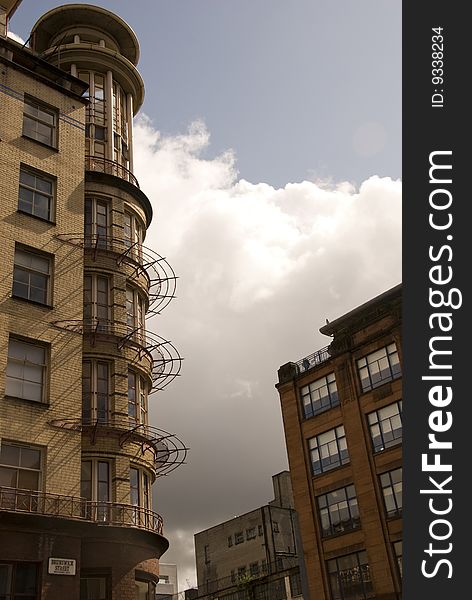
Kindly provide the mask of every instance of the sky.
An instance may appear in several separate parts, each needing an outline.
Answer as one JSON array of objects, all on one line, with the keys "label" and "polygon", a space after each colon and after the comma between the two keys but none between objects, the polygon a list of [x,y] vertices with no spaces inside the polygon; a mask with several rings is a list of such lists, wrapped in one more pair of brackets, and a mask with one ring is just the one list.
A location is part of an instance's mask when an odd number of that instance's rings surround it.
[{"label": "sky", "polygon": [[[166,257],[178,275],[177,296],[161,314],[149,321],[149,329],[171,340],[184,358],[181,376],[164,390],[151,397],[151,423],[178,435],[190,449],[187,463],[154,485],[154,509],[163,515],[170,546],[162,561],[178,564],[180,589],[196,584],[193,548],[194,533],[264,504],[272,499],[271,476],[288,467],[276,384],[279,365],[300,359],[331,342],[318,331],[321,326],[401,281],[401,1],[395,0],[176,0],[98,0],[94,3],[116,12],[133,27],[141,43],[140,70],[146,85],[145,103],[135,122],[135,173],[156,214],[144,244]],[[11,31],[25,39],[38,16],[61,3],[53,0],[24,0],[10,24]]]}]

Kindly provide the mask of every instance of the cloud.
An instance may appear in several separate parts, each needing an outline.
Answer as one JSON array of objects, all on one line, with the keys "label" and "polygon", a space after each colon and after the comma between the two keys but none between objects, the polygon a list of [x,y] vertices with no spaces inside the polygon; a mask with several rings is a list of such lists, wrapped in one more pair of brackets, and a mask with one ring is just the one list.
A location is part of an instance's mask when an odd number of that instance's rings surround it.
[{"label": "cloud", "polygon": [[196,122],[182,135],[162,136],[146,117],[138,119],[135,126],[135,169],[142,188],[150,199],[156,215],[144,243],[167,257],[178,275],[178,296],[163,313],[149,322],[150,329],[172,340],[184,356],[182,376],[164,391],[152,397],[151,416],[155,425],[176,432],[190,447],[188,463],[155,485],[155,509],[163,515],[171,547],[162,560],[177,563],[184,578],[193,581],[193,533],[267,503],[272,497],[271,476],[287,467],[282,424],[278,396],[274,386],[279,365],[297,360],[330,342],[317,331],[329,317],[330,321],[401,281],[401,181],[373,176],[356,188],[348,182],[301,181],[277,188],[265,183],[252,183],[238,177],[235,154],[230,151],[208,159],[209,133],[202,122]]},{"label": "cloud", "polygon": [[25,40],[22,37],[11,31],[8,31],[7,33],[7,37],[23,45],[25,44]]}]

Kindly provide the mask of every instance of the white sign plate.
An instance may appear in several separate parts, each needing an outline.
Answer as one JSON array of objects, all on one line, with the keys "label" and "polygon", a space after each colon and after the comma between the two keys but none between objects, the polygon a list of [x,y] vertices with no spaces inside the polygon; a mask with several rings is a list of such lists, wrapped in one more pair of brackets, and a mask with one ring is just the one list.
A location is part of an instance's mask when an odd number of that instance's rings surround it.
[{"label": "white sign plate", "polygon": [[49,558],[48,571],[49,574],[58,575],[76,575],[76,559],[53,558]]}]

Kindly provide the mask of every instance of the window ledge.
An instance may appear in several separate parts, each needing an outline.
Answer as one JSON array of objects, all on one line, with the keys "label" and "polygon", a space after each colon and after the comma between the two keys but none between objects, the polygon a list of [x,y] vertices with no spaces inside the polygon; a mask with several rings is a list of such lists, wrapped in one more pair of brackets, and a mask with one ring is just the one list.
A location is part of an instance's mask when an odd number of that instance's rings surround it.
[{"label": "window ledge", "polygon": [[349,534],[351,534],[361,530],[362,528],[360,525],[359,526],[344,530],[344,531],[337,532],[325,535],[322,535],[321,539],[324,540],[322,541],[327,540],[343,536]]},{"label": "window ledge", "polygon": [[59,151],[58,147],[57,146],[53,146],[35,139],[35,138],[29,136],[23,133],[22,134],[22,138],[33,142],[43,147],[58,153]]},{"label": "window ledge", "polygon": [[402,446],[402,438],[400,438],[397,443],[394,444],[379,450],[375,450],[374,448],[371,453],[375,456],[385,453],[400,446]]},{"label": "window ledge", "polygon": [[328,470],[326,470],[320,473],[315,474],[314,475],[312,471],[312,479],[317,479],[324,476],[350,466],[350,459],[349,461],[343,464]]},{"label": "window ledge", "polygon": [[29,304],[33,304],[34,306],[41,307],[47,310],[51,310],[54,308],[53,305],[47,304],[21,297],[22,296],[13,295],[12,293],[11,298],[17,301],[24,302]]},{"label": "window ledge", "polygon": [[16,209],[18,213],[30,217],[48,224],[52,226],[56,226],[56,221],[53,221],[39,216],[20,209]]},{"label": "window ledge", "polygon": [[47,409],[51,406],[49,402],[40,402],[33,400],[25,398],[13,396],[5,394],[4,399],[17,401],[26,402],[31,405],[34,405],[43,408]]}]

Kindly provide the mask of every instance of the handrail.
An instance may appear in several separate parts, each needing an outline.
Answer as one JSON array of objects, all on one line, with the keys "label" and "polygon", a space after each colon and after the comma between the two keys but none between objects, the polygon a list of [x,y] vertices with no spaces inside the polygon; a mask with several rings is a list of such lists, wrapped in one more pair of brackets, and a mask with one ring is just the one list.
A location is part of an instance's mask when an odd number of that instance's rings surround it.
[{"label": "handrail", "polygon": [[317,365],[318,365],[328,360],[331,356],[329,353],[329,346],[327,346],[303,358],[296,362],[299,373],[306,371]]},{"label": "handrail", "polygon": [[0,511],[41,515],[92,522],[102,525],[132,527],[142,529],[163,535],[163,520],[161,516],[153,511],[143,507],[120,503],[96,501],[90,501],[85,498],[0,486]]},{"label": "handrail", "polygon": [[115,161],[101,157],[86,155],[85,158],[85,170],[100,172],[113,175],[130,182],[139,189],[140,187],[137,179],[131,171],[119,163]]}]

